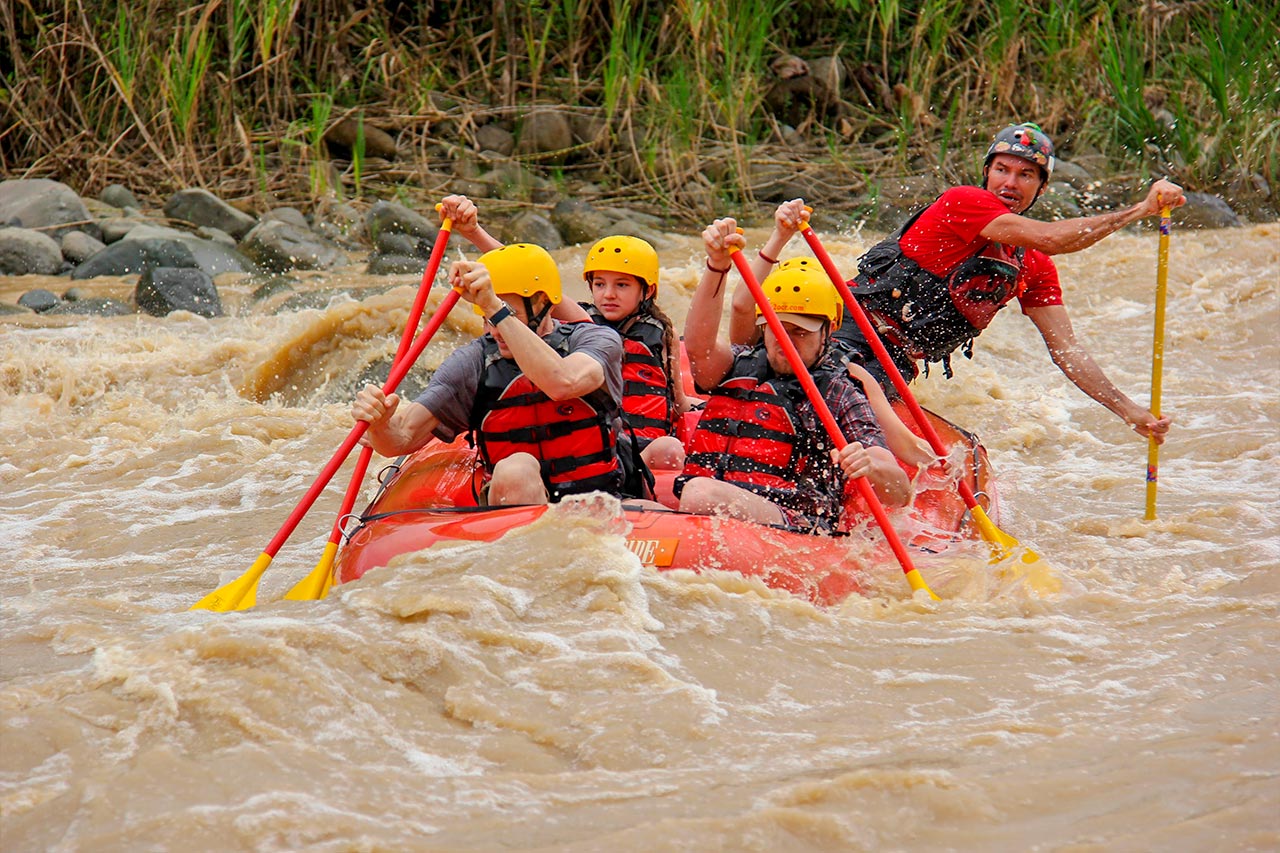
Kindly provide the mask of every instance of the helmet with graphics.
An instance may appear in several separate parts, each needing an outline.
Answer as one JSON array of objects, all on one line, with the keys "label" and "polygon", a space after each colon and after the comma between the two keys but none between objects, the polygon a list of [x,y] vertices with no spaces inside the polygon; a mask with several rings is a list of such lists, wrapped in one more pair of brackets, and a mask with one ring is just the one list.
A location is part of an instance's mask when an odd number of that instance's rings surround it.
[{"label": "helmet with graphics", "polygon": [[1054,168],[1055,160],[1054,145],[1049,136],[1035,123],[1022,123],[1008,126],[997,133],[984,159],[984,178],[994,157],[999,154],[1006,154],[1030,161],[1040,167],[1042,174],[1042,185],[1050,180]]}]

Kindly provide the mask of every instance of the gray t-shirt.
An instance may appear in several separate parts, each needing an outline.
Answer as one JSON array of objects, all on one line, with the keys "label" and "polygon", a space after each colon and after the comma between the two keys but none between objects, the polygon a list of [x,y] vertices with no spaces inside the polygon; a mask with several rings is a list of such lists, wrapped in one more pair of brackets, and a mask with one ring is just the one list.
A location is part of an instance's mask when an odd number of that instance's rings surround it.
[{"label": "gray t-shirt", "polygon": [[[433,433],[442,440],[449,441],[470,428],[471,415],[484,367],[483,337],[456,349],[436,370],[427,386],[415,401],[429,410],[441,422]],[[623,389],[621,369],[623,350],[621,339],[614,329],[589,323],[562,324],[558,325],[569,329],[569,353],[584,352],[597,360],[604,369],[605,381],[604,388],[620,411]]]}]

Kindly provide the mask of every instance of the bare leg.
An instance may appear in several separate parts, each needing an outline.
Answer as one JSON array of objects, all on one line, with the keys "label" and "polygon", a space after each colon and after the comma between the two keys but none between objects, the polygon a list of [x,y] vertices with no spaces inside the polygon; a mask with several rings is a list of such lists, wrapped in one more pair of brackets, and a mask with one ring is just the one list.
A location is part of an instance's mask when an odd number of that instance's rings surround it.
[{"label": "bare leg", "polygon": [[641,453],[641,457],[650,469],[659,469],[682,470],[684,465],[685,453],[683,444],[673,436],[662,436],[651,441]]},{"label": "bare leg", "polygon": [[770,501],[743,488],[706,477],[699,477],[691,480],[685,485],[680,502],[681,511],[694,513],[723,515],[738,519],[768,524],[783,524],[785,519],[780,509]]},{"label": "bare leg", "polygon": [[499,461],[495,466],[488,490],[488,504],[495,506],[525,504],[548,504],[549,497],[542,480],[540,466],[538,460],[530,454],[521,452]]}]

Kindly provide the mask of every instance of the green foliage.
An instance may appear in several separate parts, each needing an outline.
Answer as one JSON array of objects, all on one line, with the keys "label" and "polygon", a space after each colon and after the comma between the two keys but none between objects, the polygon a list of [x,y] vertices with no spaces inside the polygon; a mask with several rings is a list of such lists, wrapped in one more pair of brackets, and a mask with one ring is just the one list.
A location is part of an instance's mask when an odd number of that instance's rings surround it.
[{"label": "green foliage", "polygon": [[[1228,168],[1260,173],[1273,184],[1280,180],[1280,87],[1280,4],[1219,0],[1154,4],[1139,0],[1071,0],[1034,5],[1020,0],[813,0],[804,6],[781,0],[540,0],[514,5],[455,0],[449,3],[350,4],[329,0],[228,0],[191,6],[164,0],[63,0],[55,5],[15,4],[12,31],[0,36],[13,62],[0,76],[17,130],[0,135],[0,168],[96,179],[104,156],[165,170],[154,189],[205,178],[242,184],[244,193],[328,191],[323,132],[335,115],[357,113],[396,133],[421,162],[466,145],[468,134],[487,120],[513,120],[531,103],[557,103],[608,125],[606,139],[566,154],[566,175],[591,165],[596,182],[666,200],[712,163],[727,164],[728,175],[713,182],[718,191],[749,200],[749,160],[777,141],[778,117],[766,106],[776,55],[839,56],[849,74],[839,101],[792,119],[811,156],[860,182],[885,169],[964,166],[998,125],[1014,119],[1038,120],[1069,158],[1074,146],[1102,149],[1120,169],[1166,172],[1193,186],[1211,187]],[[362,139],[351,165],[358,193],[371,180]],[[880,164],[847,150],[855,145],[878,151]],[[84,128],[75,145],[65,145],[66,128]],[[400,170],[395,180],[412,183],[412,171]]]}]

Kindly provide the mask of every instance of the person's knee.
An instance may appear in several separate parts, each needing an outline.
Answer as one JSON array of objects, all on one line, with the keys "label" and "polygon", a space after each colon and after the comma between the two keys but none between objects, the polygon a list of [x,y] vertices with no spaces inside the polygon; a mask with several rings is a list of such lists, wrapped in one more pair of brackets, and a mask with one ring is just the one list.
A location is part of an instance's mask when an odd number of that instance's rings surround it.
[{"label": "person's knee", "polygon": [[685,453],[683,444],[673,436],[663,436],[654,440],[642,451],[641,456],[647,466],[651,469],[682,470],[684,463]]},{"label": "person's knee", "polygon": [[679,505],[680,511],[698,513],[708,513],[716,503],[714,497],[718,490],[719,482],[707,477],[696,477],[686,482],[681,494]]},{"label": "person's knee", "polygon": [[549,497],[542,480],[540,464],[537,459],[530,454],[521,452],[505,458],[495,464],[488,490],[489,503],[495,505],[530,504],[546,503]]}]

